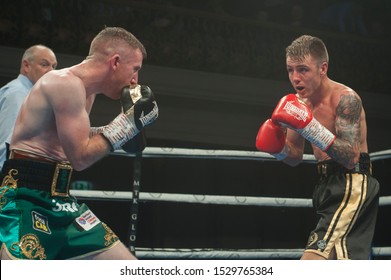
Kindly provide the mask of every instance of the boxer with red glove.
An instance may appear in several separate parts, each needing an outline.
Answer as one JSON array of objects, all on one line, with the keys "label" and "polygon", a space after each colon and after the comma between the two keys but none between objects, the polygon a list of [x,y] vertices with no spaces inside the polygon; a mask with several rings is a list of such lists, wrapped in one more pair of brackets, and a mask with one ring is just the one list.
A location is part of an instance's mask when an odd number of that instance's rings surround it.
[{"label": "boxer with red glove", "polygon": [[295,94],[289,94],[280,99],[280,100],[272,114],[272,120],[282,125],[290,128],[297,132],[303,137],[314,145],[321,149],[324,153],[332,145],[336,138],[334,134],[316,120],[311,111]]},{"label": "boxer with red glove", "polygon": [[258,132],[256,139],[256,147],[259,151],[266,152],[274,156],[277,160],[281,160],[285,159],[288,155],[286,147],[285,149],[286,132],[279,124],[274,122],[270,118],[263,123]]}]

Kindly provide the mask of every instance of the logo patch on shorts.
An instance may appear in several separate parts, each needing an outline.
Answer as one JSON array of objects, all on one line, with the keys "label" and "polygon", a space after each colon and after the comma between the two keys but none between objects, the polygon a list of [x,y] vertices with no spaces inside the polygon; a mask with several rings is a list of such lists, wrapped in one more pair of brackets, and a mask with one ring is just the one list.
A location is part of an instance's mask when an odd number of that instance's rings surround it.
[{"label": "logo patch on shorts", "polygon": [[319,240],[317,243],[318,249],[323,250],[326,248],[326,241],[324,240]]},{"label": "logo patch on shorts", "polygon": [[85,212],[75,220],[77,224],[87,231],[94,227],[100,223],[100,221],[91,210],[88,210]]},{"label": "logo patch on shorts", "polygon": [[51,231],[49,227],[48,218],[45,216],[34,211],[31,212],[32,216],[33,228],[38,231],[45,232],[43,233],[51,234]]}]

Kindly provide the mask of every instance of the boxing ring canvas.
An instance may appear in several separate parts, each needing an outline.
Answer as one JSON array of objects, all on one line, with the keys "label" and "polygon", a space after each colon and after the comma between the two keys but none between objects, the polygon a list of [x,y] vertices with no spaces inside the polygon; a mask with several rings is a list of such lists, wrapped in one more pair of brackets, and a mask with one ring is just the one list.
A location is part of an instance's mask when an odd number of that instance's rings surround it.
[{"label": "boxing ring canvas", "polygon": [[[294,168],[287,166],[265,153],[252,151],[219,150],[148,147],[141,155],[133,155],[122,152],[115,152],[95,166],[83,172],[75,174],[71,193],[87,203],[95,213],[112,228],[139,259],[299,259],[303,251],[309,233],[315,222],[311,198],[313,187],[317,180],[315,158],[311,155],[304,155],[304,163]],[[388,219],[391,208],[391,189],[386,185],[390,178],[391,149],[370,154],[373,162],[374,176],[380,181],[380,205],[372,252],[372,259],[387,259],[391,257],[391,239]]]}]

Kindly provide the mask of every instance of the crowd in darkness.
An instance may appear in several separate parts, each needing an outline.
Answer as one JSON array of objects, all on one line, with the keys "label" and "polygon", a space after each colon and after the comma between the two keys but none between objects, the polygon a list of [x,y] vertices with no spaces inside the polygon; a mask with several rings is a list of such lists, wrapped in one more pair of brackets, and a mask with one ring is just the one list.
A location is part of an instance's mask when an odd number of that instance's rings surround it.
[{"label": "crowd in darkness", "polygon": [[[391,10],[391,1],[383,0],[364,1],[308,0],[201,0],[193,1],[171,0],[98,0],[91,1],[77,0],[17,0],[9,4],[4,5],[0,11],[0,41],[2,45],[24,48],[35,43],[43,43],[53,48],[56,53],[65,53],[83,56],[87,54],[90,40],[104,25],[112,25],[123,26],[135,34],[144,44],[148,51],[148,64],[278,80],[286,80],[284,65],[284,47],[297,36],[307,33],[321,37],[326,43],[336,59],[331,64],[331,73],[347,83],[358,89],[381,92],[390,92],[390,87],[385,72],[369,79],[362,70],[379,72],[387,67],[386,61],[390,61],[388,31],[387,24],[390,19],[386,13]],[[354,70],[345,71],[347,67]]]},{"label": "crowd in darkness", "polygon": [[210,12],[215,14],[232,16],[257,21],[264,23],[268,22],[286,25],[294,27],[304,27],[320,29],[337,32],[344,32],[356,34],[364,36],[377,37],[386,35],[386,26],[390,24],[391,3],[386,0],[375,0],[371,1],[359,0],[286,0],[244,0],[240,1],[232,0],[206,0],[192,1],[170,0],[147,0],[155,4],[167,5]]}]

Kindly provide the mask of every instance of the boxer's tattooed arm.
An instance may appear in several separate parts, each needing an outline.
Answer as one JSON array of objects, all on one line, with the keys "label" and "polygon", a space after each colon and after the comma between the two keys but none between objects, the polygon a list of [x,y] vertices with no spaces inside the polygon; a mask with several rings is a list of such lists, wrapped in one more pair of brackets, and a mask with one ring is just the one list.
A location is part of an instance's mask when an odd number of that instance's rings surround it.
[{"label": "boxer's tattooed arm", "polygon": [[342,164],[347,167],[353,167],[355,156],[360,147],[361,132],[360,127],[360,120],[362,109],[361,101],[353,92],[345,95],[342,95],[339,103],[336,109],[336,121],[335,125],[337,137],[331,149],[329,149],[328,154],[333,158]]}]

